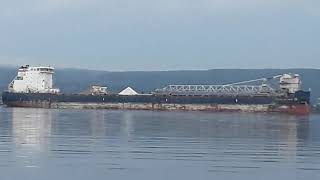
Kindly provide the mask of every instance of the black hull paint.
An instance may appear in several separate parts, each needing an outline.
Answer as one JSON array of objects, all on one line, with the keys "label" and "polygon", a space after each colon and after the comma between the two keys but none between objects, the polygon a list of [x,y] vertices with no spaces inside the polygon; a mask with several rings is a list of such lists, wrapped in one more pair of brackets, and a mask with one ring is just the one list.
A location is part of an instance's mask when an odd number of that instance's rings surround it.
[{"label": "black hull paint", "polygon": [[251,111],[274,112],[296,112],[309,113],[309,106],[310,92],[298,91],[297,93],[284,96],[269,96],[265,95],[255,96],[184,96],[162,95],[143,95],[123,96],[115,94],[99,95],[67,94],[54,94],[32,93],[18,93],[4,92],[2,95],[3,103],[8,106],[17,107],[53,108],[66,107],[72,106],[87,107],[96,109],[100,108],[111,109],[124,109],[163,110],[192,110],[225,111]]}]

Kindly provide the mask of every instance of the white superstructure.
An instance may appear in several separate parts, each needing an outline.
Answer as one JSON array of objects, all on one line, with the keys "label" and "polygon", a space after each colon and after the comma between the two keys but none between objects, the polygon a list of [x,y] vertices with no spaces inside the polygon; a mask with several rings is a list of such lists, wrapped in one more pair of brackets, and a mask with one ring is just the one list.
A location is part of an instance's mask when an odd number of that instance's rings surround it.
[{"label": "white superstructure", "polygon": [[25,66],[21,66],[18,70],[17,76],[14,79],[9,85],[8,89],[10,92],[25,93],[59,93],[60,89],[54,89],[53,86],[53,80],[54,68],[49,66],[31,66],[27,65]]},{"label": "white superstructure", "polygon": [[103,95],[108,94],[108,88],[104,86],[100,86],[94,85],[96,86],[91,86],[91,90],[90,91],[92,95]]},{"label": "white superstructure", "polygon": [[286,90],[290,93],[294,93],[299,90],[301,90],[301,83],[300,76],[297,74],[285,74],[280,77],[280,88],[284,90]]}]

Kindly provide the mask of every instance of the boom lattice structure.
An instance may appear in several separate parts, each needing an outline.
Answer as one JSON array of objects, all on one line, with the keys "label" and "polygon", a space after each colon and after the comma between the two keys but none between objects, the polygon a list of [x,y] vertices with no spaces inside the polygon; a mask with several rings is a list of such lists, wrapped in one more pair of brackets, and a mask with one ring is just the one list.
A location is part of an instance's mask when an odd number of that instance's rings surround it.
[{"label": "boom lattice structure", "polygon": [[250,85],[235,85],[237,86],[231,85],[170,85],[166,87],[163,87],[165,88],[155,90],[155,93],[160,94],[182,95],[245,95],[264,94],[268,93],[269,94],[274,94],[275,90],[269,86],[267,85],[256,86]]},{"label": "boom lattice structure", "polygon": [[[170,85],[161,89],[156,89],[155,92],[156,94],[171,95],[258,95],[262,94],[267,95],[279,95],[279,92],[276,92],[276,90],[267,84],[266,83],[266,82],[271,80],[276,79],[283,77],[283,75],[277,75],[272,77],[266,78],[261,78],[257,79],[238,82],[222,85]],[[262,84],[258,85],[241,85],[244,84],[256,82],[260,82],[258,81],[262,81]]]}]

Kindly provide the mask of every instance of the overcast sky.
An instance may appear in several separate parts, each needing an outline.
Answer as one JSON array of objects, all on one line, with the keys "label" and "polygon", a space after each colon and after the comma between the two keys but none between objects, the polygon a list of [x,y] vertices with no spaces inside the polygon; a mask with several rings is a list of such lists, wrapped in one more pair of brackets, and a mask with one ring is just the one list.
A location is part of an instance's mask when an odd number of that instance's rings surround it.
[{"label": "overcast sky", "polygon": [[0,64],[9,65],[32,64],[52,65],[58,67],[70,67],[95,69],[115,71],[136,70],[207,69],[222,68],[293,68],[297,67],[306,68],[320,68],[320,0],[314,0],[11,0],[0,2]]}]

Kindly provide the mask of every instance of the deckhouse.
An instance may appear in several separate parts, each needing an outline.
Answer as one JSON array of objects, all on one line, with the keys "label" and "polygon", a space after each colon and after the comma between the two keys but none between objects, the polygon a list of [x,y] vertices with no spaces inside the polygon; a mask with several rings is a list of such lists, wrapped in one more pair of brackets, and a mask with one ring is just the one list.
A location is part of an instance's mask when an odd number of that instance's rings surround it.
[{"label": "deckhouse", "polygon": [[31,66],[27,65],[25,66],[21,66],[18,70],[17,76],[12,81],[9,85],[8,88],[9,92],[34,93],[58,93],[61,91],[58,89],[53,88],[53,80],[54,68],[49,66]]}]

